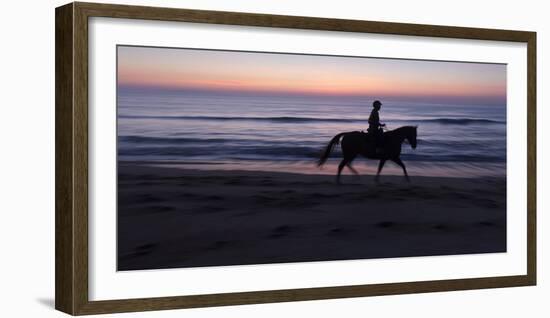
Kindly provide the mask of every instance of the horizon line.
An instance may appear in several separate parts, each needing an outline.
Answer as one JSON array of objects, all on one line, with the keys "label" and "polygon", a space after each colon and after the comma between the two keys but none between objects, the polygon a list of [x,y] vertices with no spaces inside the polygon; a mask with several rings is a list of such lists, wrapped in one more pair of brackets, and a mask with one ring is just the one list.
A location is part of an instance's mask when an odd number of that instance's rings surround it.
[{"label": "horizon line", "polygon": [[498,105],[505,106],[507,103],[507,95],[460,95],[428,94],[406,95],[382,93],[384,94],[357,93],[345,93],[323,92],[301,91],[265,90],[239,89],[231,88],[214,88],[183,86],[151,85],[142,84],[117,83],[117,94],[119,90],[142,90],[162,92],[183,93],[198,93],[213,94],[236,95],[263,96],[285,96],[308,97],[345,98],[393,99],[401,101],[409,99],[416,101],[424,101],[428,100],[433,102],[437,100],[458,101],[470,101],[479,100],[484,105]]}]

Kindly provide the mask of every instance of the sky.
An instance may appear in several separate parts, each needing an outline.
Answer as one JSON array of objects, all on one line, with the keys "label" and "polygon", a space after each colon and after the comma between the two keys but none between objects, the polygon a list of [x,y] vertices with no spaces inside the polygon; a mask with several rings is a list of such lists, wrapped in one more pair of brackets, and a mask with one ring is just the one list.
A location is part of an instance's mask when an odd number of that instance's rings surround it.
[{"label": "sky", "polygon": [[395,59],[266,53],[212,50],[124,46],[118,46],[118,87],[131,87],[179,90],[198,90],[222,92],[266,94],[292,94],[346,96],[370,96],[414,101],[419,100],[436,100],[470,102],[480,104],[491,104],[506,105],[506,65],[500,64],[474,63]]}]

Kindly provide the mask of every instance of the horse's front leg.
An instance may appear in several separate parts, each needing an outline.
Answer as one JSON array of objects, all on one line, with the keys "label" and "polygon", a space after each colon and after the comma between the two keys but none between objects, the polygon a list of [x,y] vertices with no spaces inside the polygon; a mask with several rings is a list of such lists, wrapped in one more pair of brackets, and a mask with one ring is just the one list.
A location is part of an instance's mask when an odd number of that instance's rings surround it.
[{"label": "horse's front leg", "polygon": [[402,167],[405,177],[408,183],[409,181],[410,183],[410,179],[407,172],[406,168],[404,164],[400,158],[396,158],[391,160],[395,162],[395,163]]},{"label": "horse's front leg", "polygon": [[386,161],[386,159],[381,159],[379,163],[378,169],[377,172],[375,179],[376,182],[379,182],[379,177],[384,165]]}]

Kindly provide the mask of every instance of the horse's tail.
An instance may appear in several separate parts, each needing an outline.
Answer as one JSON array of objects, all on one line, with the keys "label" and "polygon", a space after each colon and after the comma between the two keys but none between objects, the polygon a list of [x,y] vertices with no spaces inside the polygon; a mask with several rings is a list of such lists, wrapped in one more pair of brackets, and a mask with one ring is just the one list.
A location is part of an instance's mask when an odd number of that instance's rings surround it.
[{"label": "horse's tail", "polygon": [[345,131],[344,133],[340,133],[333,137],[329,143],[326,147],[318,162],[318,166],[322,166],[325,163],[329,156],[332,150],[335,145],[339,144],[340,140],[340,139],[343,135],[347,134]]}]

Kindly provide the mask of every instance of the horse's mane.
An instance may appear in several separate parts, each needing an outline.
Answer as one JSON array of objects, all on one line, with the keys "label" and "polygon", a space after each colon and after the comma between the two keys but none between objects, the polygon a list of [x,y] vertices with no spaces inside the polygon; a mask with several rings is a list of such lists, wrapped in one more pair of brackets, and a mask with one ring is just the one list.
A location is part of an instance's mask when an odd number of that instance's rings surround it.
[{"label": "horse's mane", "polygon": [[400,130],[404,130],[415,129],[418,127],[416,126],[404,126],[394,129],[394,131]]},{"label": "horse's mane", "polygon": [[417,129],[417,126],[403,126],[398,128],[385,132],[386,134],[399,133],[408,130]]}]

